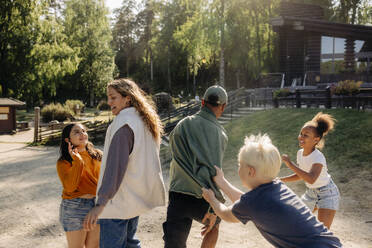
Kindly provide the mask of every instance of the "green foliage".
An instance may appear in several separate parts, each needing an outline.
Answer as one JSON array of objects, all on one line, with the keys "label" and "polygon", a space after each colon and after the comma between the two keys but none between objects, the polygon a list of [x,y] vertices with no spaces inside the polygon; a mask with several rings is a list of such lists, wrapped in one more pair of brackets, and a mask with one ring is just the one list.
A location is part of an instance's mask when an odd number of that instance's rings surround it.
[{"label": "green foliage", "polygon": [[97,106],[97,109],[102,111],[105,110],[111,110],[111,108],[108,104],[107,101],[103,100],[101,100]]},{"label": "green foliage", "polygon": [[[149,85],[157,92],[166,90],[176,96],[181,90],[187,95],[194,90],[198,92],[219,81],[219,68],[223,57],[226,87],[253,86],[254,79],[262,72],[275,72],[278,68],[278,39],[270,24],[270,18],[278,15],[279,0],[266,1],[252,0],[212,0],[208,1],[192,0],[143,0],[139,2],[134,0],[123,1],[122,7],[115,11],[111,27],[103,0],[42,0],[38,1],[24,0],[3,1],[0,5],[0,95],[7,97],[15,97],[27,102],[28,108],[47,102],[62,102],[68,99],[82,99],[90,105],[95,106],[96,99],[102,99],[105,93],[107,82],[111,81],[115,70],[115,77],[132,77],[135,81]],[[364,24],[371,23],[372,6],[369,0],[342,1],[336,5],[331,0],[309,0],[306,4],[318,4],[325,8],[325,17],[335,21]],[[331,71],[331,62],[322,63],[322,73]],[[342,62],[336,62],[336,71],[342,71]]]},{"label": "green foliage", "polygon": [[112,80],[112,76],[114,68],[113,57],[113,53],[110,44],[112,37],[108,19],[106,15],[108,14],[107,10],[102,3],[102,1],[96,0],[69,0],[65,2],[66,6],[64,10],[64,21],[65,33],[67,37],[67,42],[70,47],[79,51],[78,55],[81,59],[77,70],[73,76],[74,80],[81,82],[80,87],[81,92],[85,98],[90,98],[89,105],[93,107],[95,96],[100,97],[105,94],[105,87],[108,82]]},{"label": "green foliage", "polygon": [[78,114],[83,111],[83,110],[85,106],[85,104],[80,100],[66,100],[65,104],[64,105],[72,111],[73,111],[75,115]]},{"label": "green foliage", "polygon": [[353,80],[344,80],[346,81],[342,81],[338,82],[336,86],[332,88],[332,93],[336,95],[351,95],[355,94],[359,92],[360,86],[364,83],[361,81],[356,82]]},{"label": "green foliage", "polygon": [[[26,85],[30,88],[34,88],[32,72],[32,62],[30,59],[30,53],[33,45],[36,42],[38,34],[35,30],[37,30],[39,9],[36,1],[28,0],[15,0],[13,1],[2,1],[0,5],[0,66],[1,70],[0,75],[0,84],[2,88],[2,96],[7,97],[9,96],[18,98],[25,96],[20,90]],[[13,95],[10,91],[13,90]]]},{"label": "green foliage", "polygon": [[333,115],[337,119],[335,130],[325,137],[325,146],[323,150],[331,173],[339,173],[346,169],[354,170],[359,167],[365,168],[372,172],[371,166],[372,160],[371,154],[372,144],[372,113],[368,112],[362,112],[350,109],[334,109],[330,110],[318,109],[273,109],[271,110],[259,111],[243,119],[237,119],[227,125],[226,128],[229,139],[228,146],[225,155],[225,163],[236,163],[237,154],[244,141],[244,137],[252,134],[267,133],[278,148],[281,153],[286,153],[291,157],[292,161],[296,161],[296,155],[299,148],[297,139],[299,131],[305,122],[311,120],[316,113],[320,111]]},{"label": "green foliage", "polygon": [[333,62],[334,61],[321,62],[321,72],[322,74],[326,74],[339,73],[345,71],[344,61],[342,60],[336,60]]},{"label": "green foliage", "polygon": [[53,120],[57,120],[61,122],[66,120],[69,119],[73,120],[73,114],[74,114],[72,110],[66,106],[63,106],[59,103],[56,104],[52,103],[51,104],[44,106],[41,111],[41,115],[44,122],[49,122]]},{"label": "green foliage", "polygon": [[281,97],[285,97],[289,95],[291,93],[289,89],[285,88],[280,88],[282,89],[275,90],[273,94],[273,97],[276,98]]}]

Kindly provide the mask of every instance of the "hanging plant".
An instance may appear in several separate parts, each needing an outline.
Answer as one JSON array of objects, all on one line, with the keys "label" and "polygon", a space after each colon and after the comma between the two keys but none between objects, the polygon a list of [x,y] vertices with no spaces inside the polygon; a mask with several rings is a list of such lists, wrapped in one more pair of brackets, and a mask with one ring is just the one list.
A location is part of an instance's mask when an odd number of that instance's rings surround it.
[{"label": "hanging plant", "polygon": [[360,89],[360,87],[363,83],[362,81],[358,81],[356,82],[353,80],[343,80],[345,81],[340,81],[336,86],[332,88],[333,92],[333,94],[338,95],[347,95],[349,96],[354,95],[358,93]]}]

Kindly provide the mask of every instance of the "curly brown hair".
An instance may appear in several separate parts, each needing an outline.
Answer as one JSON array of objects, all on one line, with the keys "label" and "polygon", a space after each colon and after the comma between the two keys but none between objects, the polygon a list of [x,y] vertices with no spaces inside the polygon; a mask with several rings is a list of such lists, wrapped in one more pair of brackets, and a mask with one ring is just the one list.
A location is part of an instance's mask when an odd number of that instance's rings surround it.
[{"label": "curly brown hair", "polygon": [[124,97],[129,96],[130,98],[130,104],[137,110],[145,124],[148,128],[155,140],[160,144],[161,137],[163,133],[163,126],[159,116],[158,115],[156,110],[156,106],[152,99],[133,81],[127,78],[121,78],[113,81],[108,84],[106,88],[112,88],[116,90],[120,94]]}]

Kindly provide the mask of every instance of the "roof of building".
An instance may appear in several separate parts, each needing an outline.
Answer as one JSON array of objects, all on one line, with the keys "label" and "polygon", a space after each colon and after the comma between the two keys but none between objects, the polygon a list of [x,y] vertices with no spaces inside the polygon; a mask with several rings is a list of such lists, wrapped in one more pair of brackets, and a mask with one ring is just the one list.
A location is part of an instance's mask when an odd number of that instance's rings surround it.
[{"label": "roof of building", "polygon": [[0,106],[21,106],[25,105],[25,102],[23,102],[19,100],[11,98],[0,98]]},{"label": "roof of building", "polygon": [[309,18],[305,18],[289,16],[280,16],[271,19],[271,23],[275,29],[275,27],[291,26],[295,30],[301,30],[311,32],[321,33],[321,35],[328,36],[338,37],[343,38],[352,38],[356,40],[372,40],[372,26],[362,25],[358,25],[339,23],[322,20]]}]

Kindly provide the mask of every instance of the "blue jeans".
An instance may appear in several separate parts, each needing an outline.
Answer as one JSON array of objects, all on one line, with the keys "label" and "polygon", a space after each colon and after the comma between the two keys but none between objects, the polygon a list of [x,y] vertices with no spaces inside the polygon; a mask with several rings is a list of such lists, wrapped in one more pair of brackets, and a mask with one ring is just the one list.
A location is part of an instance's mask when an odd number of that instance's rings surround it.
[{"label": "blue jeans", "polygon": [[140,240],[136,239],[135,234],[137,229],[138,221],[139,217],[138,216],[131,219],[122,220],[122,219],[99,219],[100,229],[100,248],[140,248]]}]

